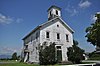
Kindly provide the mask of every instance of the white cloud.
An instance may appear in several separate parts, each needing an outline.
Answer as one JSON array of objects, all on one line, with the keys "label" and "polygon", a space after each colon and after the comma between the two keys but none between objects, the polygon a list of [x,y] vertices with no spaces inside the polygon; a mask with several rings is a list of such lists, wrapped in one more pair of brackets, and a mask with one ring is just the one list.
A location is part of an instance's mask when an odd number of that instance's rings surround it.
[{"label": "white cloud", "polygon": [[6,16],[0,13],[0,24],[9,24],[15,22],[16,23],[20,23],[24,20],[20,18],[16,18],[12,17],[14,18],[7,16]]},{"label": "white cloud", "polygon": [[73,16],[77,14],[79,12],[72,6],[69,5],[69,3],[66,9],[65,10],[71,15],[69,16]]},{"label": "white cloud", "polygon": [[16,19],[17,24],[18,23],[20,23],[24,20],[20,18]]},{"label": "white cloud", "polygon": [[100,12],[97,12],[97,14],[100,14]]},{"label": "white cloud", "polygon": [[9,55],[15,52],[17,52],[19,55],[21,51],[21,48],[17,48],[5,47],[0,47],[0,52],[1,56],[3,54],[8,54]]},{"label": "white cloud", "polygon": [[[91,22],[95,22],[97,19],[96,15],[94,14],[95,15],[92,14],[90,18],[91,20]],[[100,12],[96,12],[96,14],[100,14]]]},{"label": "white cloud", "polygon": [[86,8],[90,6],[91,4],[92,3],[87,0],[83,1],[84,0],[81,0],[79,4],[79,7],[82,8]]},{"label": "white cloud", "polygon": [[93,21],[96,21],[97,17],[95,17],[95,14],[92,18]]},{"label": "white cloud", "polygon": [[96,21],[97,17],[95,15],[91,15],[91,21],[94,22]]},{"label": "white cloud", "polygon": [[0,24],[9,24],[14,21],[13,20],[13,19],[7,16],[0,14]]},{"label": "white cloud", "polygon": [[[86,0],[80,0],[80,2],[78,4],[74,5],[73,6],[72,2],[68,2],[67,7],[65,9],[67,12],[68,14],[69,12],[70,16],[74,16],[81,12],[82,7],[83,8],[86,8],[90,6],[92,3],[90,1]],[[73,2],[74,2],[74,1],[73,0]]]},{"label": "white cloud", "polygon": [[76,15],[78,12],[76,9],[73,9],[73,13],[70,15],[72,16]]},{"label": "white cloud", "polygon": [[18,51],[14,48],[4,47],[3,50],[7,52],[15,52]]}]

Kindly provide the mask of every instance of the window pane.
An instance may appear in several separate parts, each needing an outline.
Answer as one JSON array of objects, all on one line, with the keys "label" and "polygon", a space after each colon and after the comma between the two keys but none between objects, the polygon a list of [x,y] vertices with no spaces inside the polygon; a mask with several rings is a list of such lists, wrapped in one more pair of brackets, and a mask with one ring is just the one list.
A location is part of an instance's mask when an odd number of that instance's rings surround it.
[{"label": "window pane", "polygon": [[60,35],[61,34],[57,33],[57,39],[60,39]]},{"label": "window pane", "polygon": [[68,34],[66,34],[66,40],[69,41],[68,36]]},{"label": "window pane", "polygon": [[36,40],[38,37],[38,33],[36,33]]},{"label": "window pane", "polygon": [[56,13],[58,16],[58,11],[56,9]]},{"label": "window pane", "polygon": [[49,32],[46,32],[46,38],[49,38]]},{"label": "window pane", "polygon": [[51,10],[50,12],[50,17],[51,15]]}]

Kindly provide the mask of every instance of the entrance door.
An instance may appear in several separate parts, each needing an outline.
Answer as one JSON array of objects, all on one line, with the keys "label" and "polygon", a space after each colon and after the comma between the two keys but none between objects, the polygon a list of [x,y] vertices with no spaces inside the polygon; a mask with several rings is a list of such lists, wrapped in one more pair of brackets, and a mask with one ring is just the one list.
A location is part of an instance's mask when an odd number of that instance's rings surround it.
[{"label": "entrance door", "polygon": [[57,62],[61,62],[62,60],[62,53],[61,46],[56,46],[57,50],[57,56],[56,54],[57,58]]},{"label": "entrance door", "polygon": [[57,50],[57,62],[61,62],[62,60],[62,50]]},{"label": "entrance door", "polygon": [[24,52],[24,62],[30,61],[29,60],[29,52]]},{"label": "entrance door", "polygon": [[28,51],[26,63],[27,62],[29,61],[29,53]]}]

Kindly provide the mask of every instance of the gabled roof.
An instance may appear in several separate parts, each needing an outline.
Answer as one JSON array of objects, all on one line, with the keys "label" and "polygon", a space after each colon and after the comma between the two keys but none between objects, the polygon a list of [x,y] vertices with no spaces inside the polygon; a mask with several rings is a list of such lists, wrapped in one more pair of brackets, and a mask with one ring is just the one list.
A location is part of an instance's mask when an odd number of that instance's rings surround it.
[{"label": "gabled roof", "polygon": [[57,8],[55,9],[61,10],[61,8],[54,5],[53,5],[46,11],[48,11],[52,8]]},{"label": "gabled roof", "polygon": [[40,25],[41,26],[43,26],[48,23],[56,19],[62,20],[61,21],[61,23],[66,27],[73,33],[74,33],[74,30],[70,27],[69,26],[69,25],[64,22],[66,21],[63,21],[61,17],[56,17]]},{"label": "gabled roof", "polygon": [[37,30],[41,28],[43,26],[47,24],[56,19],[62,20],[60,21],[70,32],[74,33],[74,30],[69,27],[60,17],[56,17],[52,19],[38,26],[34,29],[21,40],[24,40],[25,39]]},{"label": "gabled roof", "polygon": [[24,40],[25,39],[37,30],[42,26],[38,26],[29,33],[21,40]]},{"label": "gabled roof", "polygon": [[66,22],[65,24],[65,20],[64,22],[61,18],[58,18],[62,21],[62,25],[63,23],[73,34],[74,32],[74,31]]}]

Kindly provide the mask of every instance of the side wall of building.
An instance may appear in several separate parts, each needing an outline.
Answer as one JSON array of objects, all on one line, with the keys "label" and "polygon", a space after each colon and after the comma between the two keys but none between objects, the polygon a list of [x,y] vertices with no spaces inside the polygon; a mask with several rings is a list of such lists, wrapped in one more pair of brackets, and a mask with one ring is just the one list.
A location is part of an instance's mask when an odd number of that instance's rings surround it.
[{"label": "side wall of building", "polygon": [[[38,64],[39,60],[39,55],[38,50],[38,46],[40,42],[40,31],[38,30],[34,32],[24,40],[24,62],[37,62]],[[27,54],[28,53],[30,54]],[[28,56],[28,57],[27,58],[27,56]]]}]

